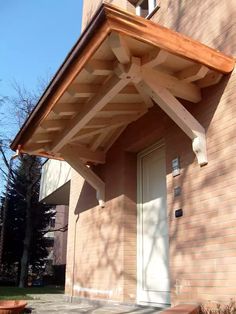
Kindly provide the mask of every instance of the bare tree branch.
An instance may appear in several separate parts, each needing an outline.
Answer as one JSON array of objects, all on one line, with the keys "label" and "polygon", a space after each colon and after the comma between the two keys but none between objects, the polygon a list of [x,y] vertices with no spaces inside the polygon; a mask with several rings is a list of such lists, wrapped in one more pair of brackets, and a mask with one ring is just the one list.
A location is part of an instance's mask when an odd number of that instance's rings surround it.
[{"label": "bare tree branch", "polygon": [[55,229],[49,229],[42,231],[42,235],[43,233],[44,235],[49,232],[66,232],[68,229],[68,224],[65,225],[65,226]]}]

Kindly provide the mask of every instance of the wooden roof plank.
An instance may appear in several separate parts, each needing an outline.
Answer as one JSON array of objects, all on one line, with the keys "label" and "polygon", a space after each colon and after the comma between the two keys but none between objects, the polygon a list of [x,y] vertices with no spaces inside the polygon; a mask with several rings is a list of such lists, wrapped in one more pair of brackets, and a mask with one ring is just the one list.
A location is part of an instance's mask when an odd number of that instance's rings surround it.
[{"label": "wooden roof plank", "polygon": [[108,3],[104,8],[106,12],[111,30],[115,31],[126,36],[129,36],[138,40],[160,48],[173,54],[196,62],[204,65],[210,68],[223,73],[230,73],[233,69],[235,65],[235,60],[232,58],[191,38],[148,20],[138,16],[126,12]]},{"label": "wooden roof plank", "polygon": [[[217,73],[229,74],[233,69],[235,64],[234,58],[228,56],[188,37],[161,26],[150,21],[126,12],[115,6],[106,3],[101,5],[88,27],[72,50],[43,95],[35,109],[26,122],[12,143],[11,148],[16,150],[19,145],[24,146],[35,131],[39,126],[47,117],[55,105],[66,91],[75,78],[88,63],[104,41],[112,34],[118,38],[118,46],[113,44],[113,53],[116,50],[122,63],[126,64],[130,59],[129,52],[125,45],[124,36],[134,39],[140,42],[148,44],[154,48],[160,49],[169,53],[198,64],[204,65]],[[215,82],[209,76],[195,82],[201,87],[209,86]],[[75,119],[72,122],[72,131],[64,130],[70,133],[69,137],[78,131],[75,127]],[[57,149],[60,142],[58,138],[53,147]],[[85,122],[83,113],[79,116]],[[80,126],[85,123],[81,122]]]},{"label": "wooden roof plank", "polygon": [[106,105],[118,92],[124,88],[124,86],[128,84],[130,80],[128,79],[122,79],[122,80],[115,75],[103,87],[96,96],[89,101],[86,105],[83,111],[80,113],[73,119],[70,122],[63,132],[56,139],[52,145],[51,150],[56,152],[60,150],[64,145],[90,121],[94,115]]}]

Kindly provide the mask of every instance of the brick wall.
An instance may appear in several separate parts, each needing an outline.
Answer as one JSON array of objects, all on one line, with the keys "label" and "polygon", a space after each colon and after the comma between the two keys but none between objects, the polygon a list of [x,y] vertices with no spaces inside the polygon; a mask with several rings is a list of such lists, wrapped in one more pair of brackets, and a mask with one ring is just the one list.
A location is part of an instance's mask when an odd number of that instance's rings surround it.
[{"label": "brick wall", "polygon": [[[67,232],[54,232],[54,237],[53,258],[53,265],[65,265],[66,263],[67,240]],[[68,206],[62,205],[57,205],[56,208],[55,225],[55,229],[57,229],[62,228],[68,224]]]},{"label": "brick wall", "polygon": [[[93,169],[106,181],[106,207],[102,209],[97,206],[94,189],[83,183],[79,177],[71,180],[71,191],[68,238],[67,273],[67,281],[66,294],[73,295],[134,302],[136,297],[136,153],[164,138],[166,150],[167,181],[170,242],[171,298],[173,304],[184,302],[228,301],[235,295],[236,279],[236,215],[235,210],[236,192],[236,143],[235,139],[236,109],[236,72],[229,77],[224,78],[220,84],[203,90],[203,101],[198,104],[184,104],[206,129],[209,165],[200,168],[192,151],[191,142],[187,137],[156,105],[144,116],[126,129],[108,153],[106,165]],[[236,22],[233,15],[236,5],[233,0],[223,1],[171,1],[161,0],[161,8],[152,19],[230,54],[235,54],[236,42],[234,35]],[[171,160],[177,156],[181,157],[181,175],[173,179],[171,172]],[[182,196],[173,198],[173,188],[178,185],[182,187]],[[178,219],[174,218],[174,210],[182,207],[185,216]]]},{"label": "brick wall", "polygon": [[[83,31],[86,26],[87,26],[91,19],[94,13],[97,9],[104,1],[102,0],[95,0],[91,1],[85,0],[83,2],[83,9],[82,28]],[[121,8],[128,11],[133,12],[135,11],[134,6],[130,4],[127,0],[107,0],[106,2],[120,7]]]},{"label": "brick wall", "polygon": [[[235,249],[236,245],[236,222],[235,217],[236,179],[234,175],[236,168],[236,144],[234,136],[236,128],[235,90],[236,76],[234,72],[227,85],[227,78],[219,86],[205,91],[205,100],[191,111],[205,127],[207,131],[207,144],[209,164],[203,168],[199,168],[191,151],[186,149],[187,142],[177,129],[173,132],[170,128],[167,140],[167,160],[168,208],[170,220],[170,264],[172,279],[172,301],[176,302],[183,301],[205,301],[209,300],[220,301],[227,301],[235,295],[236,279],[235,275],[236,267]],[[171,159],[176,155],[181,155],[182,175],[173,179],[170,173],[170,167]],[[180,184],[183,192],[181,197],[173,199],[173,187]],[[184,217],[178,220],[174,218],[174,210],[178,208],[184,208]]]},{"label": "brick wall", "polygon": [[234,0],[221,1],[219,0],[201,0],[197,1],[193,0],[159,0],[160,9],[158,11],[152,18],[153,21],[184,34],[189,36],[194,39],[198,40],[207,45],[231,55],[235,55],[236,51],[236,42],[235,38],[236,22],[236,5]]}]

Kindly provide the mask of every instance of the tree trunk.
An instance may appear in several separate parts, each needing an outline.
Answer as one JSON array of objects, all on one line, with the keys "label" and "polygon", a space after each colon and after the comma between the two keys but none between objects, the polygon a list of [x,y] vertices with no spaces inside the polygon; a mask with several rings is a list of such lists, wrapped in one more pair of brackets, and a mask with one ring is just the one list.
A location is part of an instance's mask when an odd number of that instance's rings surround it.
[{"label": "tree trunk", "polygon": [[31,190],[32,186],[30,184],[27,189],[26,202],[26,226],[24,242],[23,249],[23,253],[21,259],[20,268],[20,272],[19,287],[22,288],[26,286],[27,286],[28,272],[29,257],[30,249],[32,234],[32,225],[31,204],[31,195],[32,191]]}]

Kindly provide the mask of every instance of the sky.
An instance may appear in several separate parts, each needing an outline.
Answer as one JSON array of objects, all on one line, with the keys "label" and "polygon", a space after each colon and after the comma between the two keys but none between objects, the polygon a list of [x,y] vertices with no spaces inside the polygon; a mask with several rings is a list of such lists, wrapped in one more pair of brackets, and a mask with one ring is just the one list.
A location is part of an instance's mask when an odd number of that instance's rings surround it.
[{"label": "sky", "polygon": [[[83,0],[0,0],[0,96],[14,97],[15,93],[13,86],[14,81],[28,90],[33,91],[38,89],[39,80],[47,80],[53,76],[80,35],[81,31],[82,4]],[[8,138],[13,138],[19,129],[16,120],[7,104],[0,106],[0,133],[6,134]],[[0,194],[3,187],[3,181],[0,173]],[[1,120],[4,114],[5,119]],[[8,157],[13,153],[9,152]]]},{"label": "sky", "polygon": [[[81,32],[82,0],[0,0],[0,96],[13,96],[15,92],[12,86],[14,81],[21,85],[24,85],[27,90],[33,90],[37,89],[40,79],[47,80],[54,74],[62,62],[73,45],[79,37]],[[18,129],[10,123],[6,123],[5,127],[9,133],[14,135]],[[0,108],[0,111],[6,111],[6,108]]]}]

